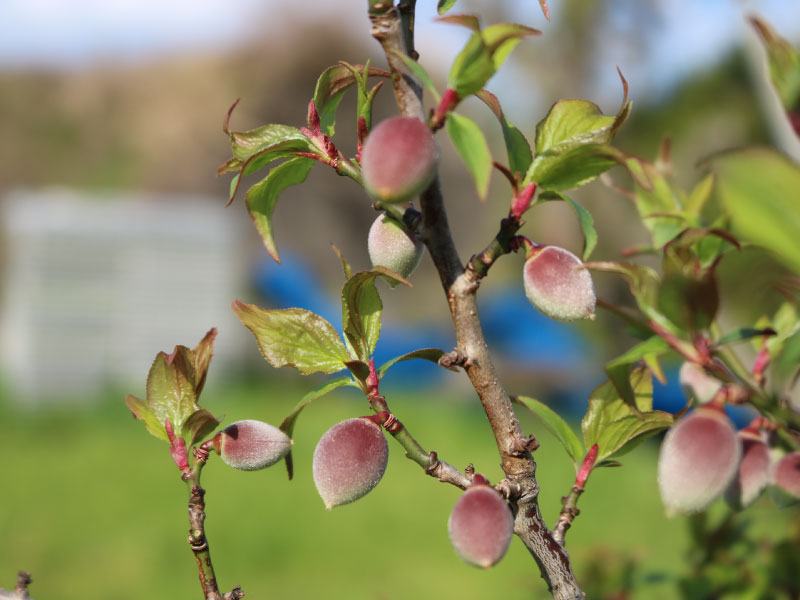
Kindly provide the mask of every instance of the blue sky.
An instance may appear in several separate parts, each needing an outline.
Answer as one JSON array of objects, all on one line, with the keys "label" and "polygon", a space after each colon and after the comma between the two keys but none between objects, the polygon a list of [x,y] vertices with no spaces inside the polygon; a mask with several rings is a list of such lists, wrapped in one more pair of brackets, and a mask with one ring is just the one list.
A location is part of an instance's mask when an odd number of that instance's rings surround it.
[{"label": "blue sky", "polygon": [[[23,67],[31,64],[68,67],[95,62],[144,59],[176,51],[210,50],[235,44],[237,38],[256,34],[273,35],[278,32],[277,26],[288,17],[300,20],[320,20],[345,26],[366,18],[364,0],[40,0],[0,0],[0,67]],[[646,84],[655,88],[669,84],[686,72],[711,63],[733,44],[747,35],[744,15],[755,12],[775,24],[783,34],[795,40],[800,39],[800,0],[662,0],[663,9],[656,16],[645,72],[638,75],[651,79]],[[429,57],[441,52],[424,52],[452,39],[456,44],[446,53],[455,53],[463,33],[456,27],[429,23],[436,4],[434,0],[420,0],[418,4],[419,44],[424,56]],[[515,0],[520,21],[547,30],[536,0]],[[605,48],[603,61],[620,65],[628,75],[625,63],[631,53],[622,40]],[[549,0],[553,19],[558,19],[559,0]],[[464,8],[464,1],[456,4],[455,11],[481,5],[475,1]],[[624,25],[628,14],[620,12],[619,21]],[[613,71],[608,77],[617,79]]]}]

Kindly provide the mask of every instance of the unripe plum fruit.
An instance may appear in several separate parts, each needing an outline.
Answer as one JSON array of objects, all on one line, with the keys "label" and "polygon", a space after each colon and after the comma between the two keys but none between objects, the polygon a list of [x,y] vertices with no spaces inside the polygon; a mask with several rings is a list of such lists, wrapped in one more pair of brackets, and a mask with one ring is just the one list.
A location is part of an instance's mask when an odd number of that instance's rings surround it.
[{"label": "unripe plum fruit", "polygon": [[782,505],[793,503],[800,500],[800,451],[795,451],[786,454],[775,463],[771,475],[772,483],[780,497],[775,499]]},{"label": "unripe plum fruit", "polygon": [[741,509],[745,508],[754,502],[764,490],[769,480],[771,462],[769,449],[761,434],[743,429],[738,435],[742,444],[742,455],[737,472],[725,493],[725,500],[732,508]]},{"label": "unripe plum fruit", "polygon": [[561,321],[571,321],[587,318],[594,318],[596,299],[594,287],[589,271],[581,268],[583,264],[578,257],[566,250],[555,246],[536,246],[529,251],[523,269],[523,280],[526,296],[535,307],[548,317]]},{"label": "unripe plum fruit", "polygon": [[680,419],[667,433],[661,446],[658,465],[658,482],[661,496],[669,514],[694,512],[702,510],[723,493],[736,474],[741,455],[741,442],[732,424],[721,408],[702,406]]},{"label": "unripe plum fruit", "polygon": [[386,202],[401,202],[409,200],[424,190],[430,183],[435,175],[438,159],[438,153],[433,135],[427,125],[419,119],[401,116],[396,116],[380,122],[369,134],[362,149],[360,162],[365,189],[374,200]]},{"label": "unripe plum fruit", "polygon": [[501,560],[508,548],[513,534],[513,517],[509,505],[494,489],[487,485],[474,485],[466,490],[456,503],[450,516],[448,526],[450,540],[457,554],[466,562],[472,565],[484,568],[491,567]]},{"label": "unripe plum fruit", "polygon": [[313,478],[318,491],[327,509],[352,502],[364,496],[378,484],[384,474],[388,460],[388,444],[382,430],[378,425],[366,418],[352,418],[339,423],[327,431],[318,442],[313,457]]},{"label": "unripe plum fruit", "polygon": [[[381,214],[374,222],[370,229],[368,236],[368,250],[372,266],[385,266],[405,278],[409,276],[419,264],[424,251],[424,245],[410,233],[406,229],[401,223],[385,214]],[[393,287],[397,282],[390,282]]]},{"label": "unripe plum fruit", "polygon": [[258,470],[269,466],[279,461],[287,455],[292,443],[290,439],[284,432],[270,424],[255,420],[242,420],[230,425],[220,433],[216,447],[224,462],[235,468],[243,470]]},{"label": "unripe plum fruit", "polygon": [[718,379],[710,375],[701,367],[695,363],[685,361],[682,365],[679,371],[679,380],[682,388],[687,398],[695,398],[699,404],[704,404],[711,401],[722,386],[722,382]]}]

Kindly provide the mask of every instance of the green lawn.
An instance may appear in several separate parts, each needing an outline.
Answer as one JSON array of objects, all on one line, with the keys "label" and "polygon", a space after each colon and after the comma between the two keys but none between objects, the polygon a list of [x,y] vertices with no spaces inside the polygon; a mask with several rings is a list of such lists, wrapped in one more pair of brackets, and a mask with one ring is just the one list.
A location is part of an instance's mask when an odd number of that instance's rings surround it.
[{"label": "green lawn", "polygon": [[[335,393],[313,405],[300,417],[295,433],[295,480],[288,482],[282,464],[258,473],[231,470],[213,455],[203,475],[207,494],[207,533],[222,590],[241,584],[250,598],[409,599],[457,598],[463,600],[494,598],[509,600],[549,597],[535,566],[522,544],[515,540],[507,556],[495,568],[482,572],[459,561],[447,539],[447,517],[460,492],[425,475],[392,441],[388,473],[376,489],[356,503],[327,512],[315,491],[310,466],[314,445],[323,432],[338,421],[368,412],[362,399],[352,390]],[[0,462],[0,586],[12,587],[17,568],[33,572],[32,594],[39,600],[201,598],[196,566],[187,545],[186,490],[163,442],[149,435],[125,408],[122,394],[112,394],[92,410],[21,410],[4,399],[0,404],[3,441]],[[656,444],[651,442],[623,458],[624,468],[601,470],[593,474],[580,505],[582,513],[566,537],[578,577],[591,585],[597,572],[613,576],[628,557],[638,562],[637,576],[650,582],[636,598],[677,598],[665,575],[679,573],[688,537],[683,519],[666,519],[657,495],[655,477]],[[439,393],[391,395],[390,406],[422,444],[461,469],[470,461],[494,483],[500,478],[498,460],[480,408],[469,394]],[[226,391],[218,385],[204,393],[203,405],[226,417],[225,423],[252,417],[278,424],[304,391],[293,386],[237,387]],[[543,445],[536,453],[543,514],[551,525],[575,475],[566,455],[530,414],[521,415],[525,429],[536,433]],[[755,520],[774,527],[782,517],[765,501],[750,510]]]}]

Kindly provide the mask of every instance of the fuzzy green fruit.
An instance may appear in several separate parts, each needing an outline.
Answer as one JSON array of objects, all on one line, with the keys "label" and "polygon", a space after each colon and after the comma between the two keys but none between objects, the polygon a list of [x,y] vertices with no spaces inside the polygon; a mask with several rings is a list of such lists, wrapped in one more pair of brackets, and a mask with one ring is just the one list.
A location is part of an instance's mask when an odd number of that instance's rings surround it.
[{"label": "fuzzy green fruit", "polygon": [[777,461],[774,466],[771,473],[771,480],[773,487],[773,496],[776,502],[781,506],[797,503],[800,499],[800,451],[795,451],[786,454]]},{"label": "fuzzy green fruit", "polygon": [[508,548],[513,535],[513,517],[509,505],[494,489],[487,485],[474,485],[466,490],[456,503],[450,516],[448,524],[449,537],[456,552],[466,563],[483,568],[489,568],[501,560]]},{"label": "fuzzy green fruit", "polygon": [[435,175],[438,159],[438,153],[433,135],[427,125],[418,119],[409,117],[397,116],[382,121],[369,134],[362,149],[360,162],[365,190],[374,200],[385,202],[403,202],[411,199],[425,189],[430,183]]},{"label": "fuzzy green fruit", "polygon": [[388,444],[380,427],[366,418],[352,418],[339,423],[327,431],[318,442],[313,457],[313,478],[318,491],[327,509],[352,502],[364,496],[378,484],[384,474],[388,460]]},{"label": "fuzzy green fruit", "polygon": [[[409,232],[405,228],[401,223],[385,214],[381,214],[374,222],[370,229],[368,236],[368,250],[372,266],[385,266],[405,278],[409,276],[418,265],[424,252],[424,245]],[[390,282],[393,287],[397,282]]]},{"label": "fuzzy green fruit", "polygon": [[725,493],[725,501],[733,508],[739,510],[745,508],[754,502],[761,494],[767,485],[769,480],[771,465],[770,451],[761,434],[747,430],[741,430],[738,434],[742,444],[742,455],[736,475]]},{"label": "fuzzy green fruit", "polygon": [[668,514],[689,513],[702,510],[723,493],[737,473],[741,455],[741,442],[732,424],[722,409],[710,406],[702,406],[677,421],[667,433],[661,445],[658,466],[658,482],[660,493]]},{"label": "fuzzy green fruit", "polygon": [[554,246],[534,246],[529,250],[523,269],[523,282],[526,295],[532,305],[550,318],[561,321],[572,321],[587,318],[594,318],[596,299],[593,283],[589,271],[583,268],[583,263],[579,258],[565,249]]},{"label": "fuzzy green fruit", "polygon": [[220,432],[217,445],[217,449],[224,462],[235,468],[248,471],[263,469],[279,461],[287,455],[292,443],[290,439],[284,432],[270,424],[254,420],[243,420],[232,424]]}]

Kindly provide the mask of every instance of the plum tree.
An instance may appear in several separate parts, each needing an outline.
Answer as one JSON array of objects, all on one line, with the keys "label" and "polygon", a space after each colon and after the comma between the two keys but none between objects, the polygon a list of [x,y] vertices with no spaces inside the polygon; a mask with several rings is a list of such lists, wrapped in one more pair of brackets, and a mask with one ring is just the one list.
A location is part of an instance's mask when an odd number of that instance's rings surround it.
[{"label": "plum tree", "polygon": [[[672,181],[667,143],[653,161],[625,152],[611,142],[631,111],[627,81],[620,75],[624,96],[617,114],[606,115],[590,100],[568,99],[556,101],[528,138],[509,121],[498,98],[484,87],[522,39],[541,33],[518,23],[498,23],[483,27],[475,15],[445,15],[441,21],[468,29],[468,40],[453,61],[443,92],[424,68],[414,47],[414,1],[368,0],[371,32],[386,56],[387,69],[338,62],[320,75],[302,128],[273,123],[245,132],[230,129],[232,107],[223,124],[234,154],[219,170],[232,173],[231,202],[244,177],[265,169],[267,174],[245,192],[246,206],[268,252],[277,260],[272,213],[280,193],[303,182],[316,162],[364,187],[379,214],[367,238],[372,268],[356,273],[342,253],[341,328],[305,308],[275,309],[234,301],[233,312],[252,333],[263,358],[274,367],[291,367],[303,374],[333,375],[306,394],[278,427],[242,420],[209,439],[221,422],[199,404],[217,330],[211,330],[196,347],[158,353],[147,378],[147,399],[127,396],[127,406],[153,435],[168,442],[170,454],[189,489],[190,547],[196,557],[205,600],[234,600],[244,595],[240,588],[220,594],[203,525],[206,504],[199,478],[213,448],[230,464],[247,471],[285,459],[290,479],[295,469],[289,441],[304,409],[338,388],[357,389],[374,415],[341,421],[323,434],[314,453],[312,475],[327,509],[357,500],[378,485],[387,466],[387,433],[428,476],[464,491],[450,516],[449,531],[456,552],[467,562],[487,568],[501,560],[515,534],[530,554],[552,597],[563,600],[585,597],[566,547],[566,535],[579,513],[577,504],[594,469],[621,465],[616,459],[647,438],[666,430],[656,468],[659,491],[669,513],[699,512],[725,493],[738,510],[758,500],[767,471],[779,505],[800,498],[800,415],[790,400],[800,365],[800,320],[793,286],[800,271],[800,222],[792,218],[800,192],[800,168],[781,154],[765,148],[746,148],[713,156],[705,165],[711,172],[688,190]],[[569,421],[541,401],[506,392],[484,336],[476,298],[495,263],[524,248],[523,288],[531,303],[550,318],[565,321],[593,318],[598,307],[620,320],[637,342],[605,365],[606,380],[590,393],[578,436]],[[494,486],[471,465],[460,470],[424,448],[392,410],[379,385],[397,363],[422,359],[467,375],[497,446],[501,472]],[[454,349],[419,348],[375,366],[383,308],[376,280],[405,284],[420,256],[423,243],[438,274],[456,338]],[[510,184],[496,235],[461,259],[454,243],[438,172],[437,135],[447,137],[463,160],[480,198],[488,196],[490,175],[495,168]],[[719,263],[743,246],[740,239],[769,249],[794,277],[780,282],[787,298],[771,313],[766,307],[758,321],[733,325],[720,317]],[[633,201],[649,241],[625,257],[643,253],[661,260],[657,266],[624,260],[590,261],[598,238],[590,212],[566,193],[604,176],[613,166],[627,174],[632,190],[612,181],[611,187]],[[519,423],[517,406],[530,408],[565,450],[576,472],[551,529],[538,506],[541,489],[534,457],[540,442]],[[580,254],[520,235],[524,216],[546,202],[565,202],[577,218],[584,240]],[[753,20],[770,54],[772,77],[789,116],[798,114],[800,55],[763,21]],[[672,414],[655,407],[653,379],[664,380],[663,361],[683,361],[680,378],[694,411]],[[333,138],[337,109],[347,88],[355,88],[358,144],[349,153]],[[462,100],[477,97],[498,119],[506,158],[499,157],[476,122],[459,112]],[[381,85],[369,86],[375,78],[390,78],[399,114],[372,127],[372,103]],[[629,287],[631,300],[597,298],[592,272],[618,274]],[[734,587],[728,578],[745,568],[741,560],[735,569],[710,569],[697,575],[713,598]],[[738,435],[725,409],[744,404],[758,416]],[[699,543],[712,544],[721,536],[705,535],[701,519],[691,519]],[[740,341],[753,344],[755,357],[742,358],[732,346]],[[465,200],[461,208],[477,218],[497,218]],[[436,104],[425,108],[422,91],[426,87]],[[446,14],[454,2],[440,1],[439,11]],[[798,590],[787,583],[787,599]],[[783,568],[778,556],[769,568]]]}]

